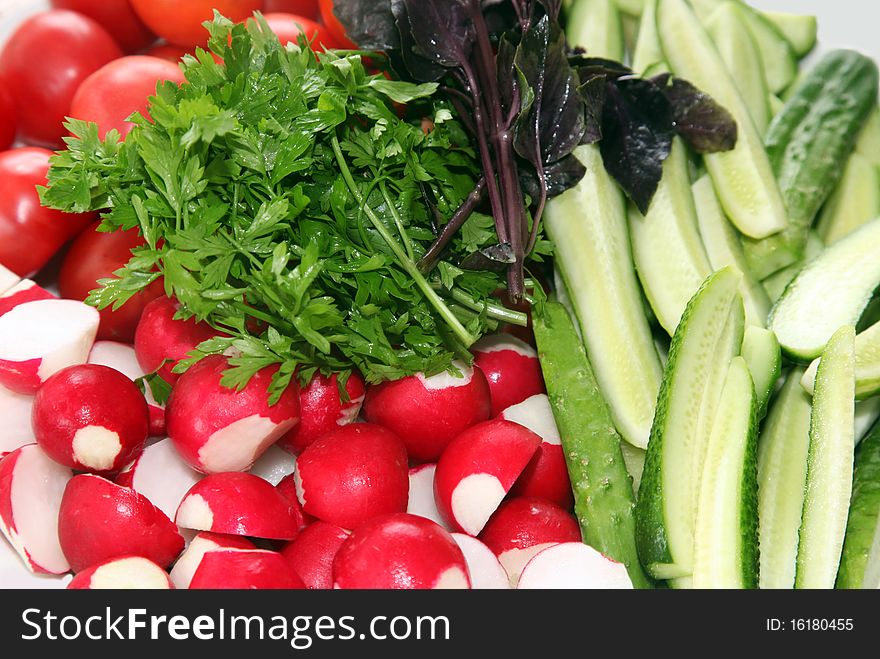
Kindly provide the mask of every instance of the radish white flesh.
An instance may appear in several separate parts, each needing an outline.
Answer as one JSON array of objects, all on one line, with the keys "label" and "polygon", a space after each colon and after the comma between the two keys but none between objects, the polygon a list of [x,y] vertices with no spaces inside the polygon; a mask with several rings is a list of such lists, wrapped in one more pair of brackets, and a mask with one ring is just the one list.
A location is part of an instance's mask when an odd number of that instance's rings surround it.
[{"label": "radish white flesh", "polygon": [[87,569],[78,573],[68,585],[67,589],[100,589],[163,590],[173,589],[173,585],[166,571],[160,566],[145,558],[137,556],[130,556],[112,559]]},{"label": "radish white flesh", "polygon": [[20,281],[20,277],[0,263],[0,294],[4,293],[14,286]]},{"label": "radish white flesh", "polygon": [[52,375],[70,365],[85,363],[97,332],[100,317],[96,309],[79,301],[50,299],[21,304],[0,317],[0,383],[19,393],[32,394]]},{"label": "radish white flesh", "polygon": [[37,284],[32,280],[26,279],[19,282],[0,296],[0,317],[17,306],[28,302],[51,299],[57,299],[57,297]]},{"label": "radish white flesh", "polygon": [[437,508],[434,491],[434,477],[436,469],[436,464],[425,464],[414,467],[409,470],[409,498],[406,512],[432,520],[448,530],[449,526],[442,516]]},{"label": "radish white flesh", "polygon": [[511,584],[508,574],[495,555],[486,545],[477,539],[467,535],[458,533],[451,533],[453,538],[461,550],[467,563],[472,589],[511,589]]},{"label": "radish white flesh", "polygon": [[518,585],[518,589],[632,589],[633,585],[623,564],[615,562],[589,546],[579,542],[571,542],[558,544],[543,550],[534,556],[523,569]]},{"label": "radish white flesh", "polygon": [[32,430],[31,421],[32,408],[34,399],[32,395],[20,394],[12,391],[0,385],[0,427],[0,455],[11,452],[27,444],[35,443]]},{"label": "radish white flesh", "polygon": [[58,526],[59,512],[64,491],[73,474],[71,470],[53,461],[35,444],[29,444],[6,456],[0,463],[0,528],[30,571],[54,574],[63,574],[69,570],[70,566],[59,541]]},{"label": "radish white flesh", "polygon": [[188,589],[193,576],[207,552],[225,548],[232,549],[255,549],[253,543],[243,537],[218,534],[203,531],[198,533],[191,541],[186,549],[175,563],[170,573],[170,577],[176,589]]},{"label": "radish white flesh", "polygon": [[280,448],[276,445],[272,445],[257,460],[249,472],[276,486],[286,477],[294,472],[295,460],[289,453]]}]

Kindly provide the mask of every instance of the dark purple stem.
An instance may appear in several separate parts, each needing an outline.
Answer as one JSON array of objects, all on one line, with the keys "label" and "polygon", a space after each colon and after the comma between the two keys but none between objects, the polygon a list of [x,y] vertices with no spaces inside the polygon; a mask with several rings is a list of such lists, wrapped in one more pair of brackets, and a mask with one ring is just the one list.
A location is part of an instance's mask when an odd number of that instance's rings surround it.
[{"label": "dark purple stem", "polygon": [[483,197],[486,187],[486,178],[481,176],[475,187],[442,230],[429,249],[419,262],[418,267],[421,272],[426,273],[435,267],[443,251],[455,234],[459,232],[463,225],[476,209]]}]

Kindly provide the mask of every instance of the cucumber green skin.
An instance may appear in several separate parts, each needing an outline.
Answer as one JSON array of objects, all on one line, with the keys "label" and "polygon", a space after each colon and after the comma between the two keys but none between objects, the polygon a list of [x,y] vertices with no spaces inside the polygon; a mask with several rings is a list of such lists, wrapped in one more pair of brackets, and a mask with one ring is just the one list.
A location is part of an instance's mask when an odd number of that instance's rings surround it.
[{"label": "cucumber green skin", "polygon": [[880,583],[865,583],[865,577],[868,564],[880,560],[880,556],[872,555],[872,548],[876,552],[875,545],[880,517],[880,424],[876,424],[860,446],[857,453],[855,465],[853,489],[845,540],[836,584],[836,588],[843,589],[877,588]]},{"label": "cucumber green skin", "polygon": [[855,51],[837,50],[829,53],[807,74],[781,112],[773,118],[765,138],[767,152],[788,212],[789,226],[781,232],[760,240],[744,237],[744,247],[751,269],[760,280],[803,258],[809,228],[819,210],[839,182],[847,159],[854,149],[856,140],[877,98],[878,70],[874,61]]},{"label": "cucumber green skin", "polygon": [[755,388],[756,394],[756,414],[758,419],[764,419],[769,401],[781,373],[781,348],[774,334],[770,331],[762,328],[751,326],[746,329],[742,349],[742,355],[748,364]]}]

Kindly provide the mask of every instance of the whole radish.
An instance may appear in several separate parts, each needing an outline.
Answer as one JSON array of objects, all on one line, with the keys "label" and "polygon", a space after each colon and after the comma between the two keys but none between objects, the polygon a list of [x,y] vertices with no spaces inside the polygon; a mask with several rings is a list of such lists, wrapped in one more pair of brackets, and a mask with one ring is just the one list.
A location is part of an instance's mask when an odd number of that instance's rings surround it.
[{"label": "whole radish", "polygon": [[484,337],[471,348],[476,365],[486,377],[491,395],[493,417],[501,413],[504,409],[521,402],[532,396],[545,393],[543,377],[536,350],[523,341],[509,334],[498,334]]}]

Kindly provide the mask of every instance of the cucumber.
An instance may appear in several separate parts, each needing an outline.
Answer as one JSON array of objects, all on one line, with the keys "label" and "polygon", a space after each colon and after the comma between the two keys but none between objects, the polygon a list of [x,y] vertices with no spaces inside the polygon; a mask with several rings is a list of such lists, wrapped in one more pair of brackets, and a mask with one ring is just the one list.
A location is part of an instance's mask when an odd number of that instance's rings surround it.
[{"label": "cucumber", "polygon": [[758,510],[760,555],[759,586],[763,589],[790,589],[794,587],[798,544],[807,474],[807,464],[810,440],[811,398],[799,384],[804,370],[796,367],[788,375],[782,388],[773,401],[759,438],[758,457]]},{"label": "cucumber", "polygon": [[730,365],[712,428],[703,469],[695,528],[693,587],[703,589],[749,589],[758,586],[757,482],[757,401],[749,368],[742,357],[735,357]]},{"label": "cucumber", "polygon": [[598,147],[592,145],[578,147],[574,152],[588,171],[578,185],[548,202],[545,214],[545,228],[556,246],[555,257],[583,333],[588,354],[603,393],[609,404],[617,429],[626,440],[641,449],[647,446],[662,374],[662,369],[643,307],[640,288],[633,266],[623,193],[604,168]]},{"label": "cucumber", "polygon": [[868,158],[856,151],[851,154],[846,166],[842,178],[821,212],[817,225],[817,231],[826,244],[831,244],[867,222],[880,216],[880,168]]},{"label": "cucumber", "polygon": [[657,0],[646,0],[637,38],[632,57],[631,67],[635,72],[647,74],[649,67],[663,61],[664,57],[656,25],[656,12]]},{"label": "cucumber", "polygon": [[853,326],[843,326],[834,334],[823,354],[817,373],[811,418],[807,477],[799,541],[795,587],[802,589],[834,588],[844,541],[853,482],[854,445],[854,347],[855,331]]},{"label": "cucumber", "polygon": [[625,51],[623,29],[621,17],[615,0],[574,0],[567,22],[566,33],[568,44],[573,48],[583,48],[588,52],[590,57],[598,57],[619,61],[623,60]]},{"label": "cucumber", "polygon": [[880,109],[875,105],[868,117],[857,139],[855,149],[856,151],[876,164],[880,166]]},{"label": "cucumber", "polygon": [[[643,290],[660,325],[672,335],[688,302],[712,271],[700,238],[688,171],[687,155],[683,141],[675,138],[670,154],[663,166],[663,175],[647,213],[644,217],[634,205],[630,205],[628,215],[634,262]],[[657,249],[657,245],[664,245],[662,250]]]},{"label": "cucumber", "polygon": [[641,16],[646,4],[651,0],[615,0],[615,3],[620,11],[632,17],[637,17]]},{"label": "cucumber", "polygon": [[763,11],[762,13],[790,43],[797,57],[802,58],[811,52],[817,43],[818,22],[816,16],[774,11]]},{"label": "cucumber", "polygon": [[657,579],[677,579],[691,576],[693,568],[694,529],[702,468],[712,423],[730,362],[739,352],[743,334],[744,314],[738,290],[740,276],[733,268],[725,268],[711,275],[690,302],[674,334],[660,392],[636,506],[636,537],[641,561],[649,573]]},{"label": "cucumber", "polygon": [[880,424],[877,424],[860,446],[856,455],[853,487],[845,538],[836,585],[840,589],[880,589]]},{"label": "cucumber", "polygon": [[880,219],[867,224],[829,247],[800,271],[771,310],[768,327],[775,332],[782,348],[794,359],[811,361],[820,355],[834,332],[843,325],[856,325],[880,281]]},{"label": "cucumber", "polygon": [[743,274],[740,287],[745,307],[746,320],[750,325],[765,326],[771,306],[770,301],[763,287],[751,274],[748,269],[737,232],[725,216],[709,177],[705,175],[693,184],[692,191],[696,207],[700,234],[712,268],[716,270],[730,265]]},{"label": "cucumber", "polygon": [[756,42],[746,24],[741,5],[737,0],[728,0],[721,3],[706,22],[706,27],[720,55],[739,90],[741,95],[760,134],[764,134],[770,122],[769,91],[766,77]]},{"label": "cucumber", "polygon": [[807,263],[818,257],[825,249],[824,243],[815,231],[809,231],[803,260],[786,267],[763,280],[762,286],[773,304],[781,297],[785,290]]},{"label": "cucumber", "polygon": [[621,450],[621,439],[615,428],[607,405],[601,394],[585,351],[576,331],[572,318],[562,304],[548,300],[544,305],[537,307],[533,315],[535,337],[548,395],[559,432],[575,497],[575,511],[579,521],[584,542],[625,565],[634,586],[644,589],[652,585],[639,563],[635,542],[634,517],[634,493]]},{"label": "cucumber", "polygon": [[747,326],[744,335],[741,353],[747,364],[753,380],[756,396],[756,414],[759,421],[764,418],[770,398],[775,390],[777,382],[781,374],[781,348],[773,332],[761,327]]},{"label": "cucumber", "polygon": [[829,53],[806,75],[781,113],[774,117],[765,137],[767,152],[782,193],[788,213],[789,225],[784,231],[763,240],[744,239],[746,256],[756,277],[762,279],[785,267],[802,259],[808,230],[820,208],[837,185],[847,160],[853,150],[857,135],[877,97],[878,73],[876,63],[856,51],[838,50]]},{"label": "cucumber", "polygon": [[866,400],[857,400],[855,406],[855,417],[854,421],[855,433],[855,441],[857,445],[864,440],[869,430],[871,430],[880,417],[880,395]]},{"label": "cucumber", "polygon": [[621,445],[624,461],[628,472],[632,480],[632,485],[635,492],[637,492],[640,485],[641,479],[644,469],[646,451],[635,447],[627,442],[622,442]]},{"label": "cucumber", "polygon": [[659,0],[657,10],[657,25],[666,61],[674,73],[688,80],[710,95],[731,113],[738,125],[738,137],[736,147],[730,151],[705,155],[704,160],[723,207],[731,220],[741,232],[753,238],[762,238],[784,229],[787,224],[785,208],[760,136],[751,118],[748,108],[713,44],[686,0]]},{"label": "cucumber", "polygon": [[779,93],[791,85],[798,75],[798,59],[792,45],[773,23],[760,12],[743,3],[739,3],[743,18],[754,39],[764,66],[768,86],[770,93]]},{"label": "cucumber", "polygon": [[[856,335],[855,346],[855,395],[858,400],[864,400],[880,393],[880,321]],[[814,360],[806,372],[803,379],[803,387],[812,394],[813,384],[820,360]]]},{"label": "cucumber", "polygon": [[781,112],[785,105],[785,101],[778,96],[774,94],[770,94],[768,98],[768,107],[769,105],[771,119]]}]

